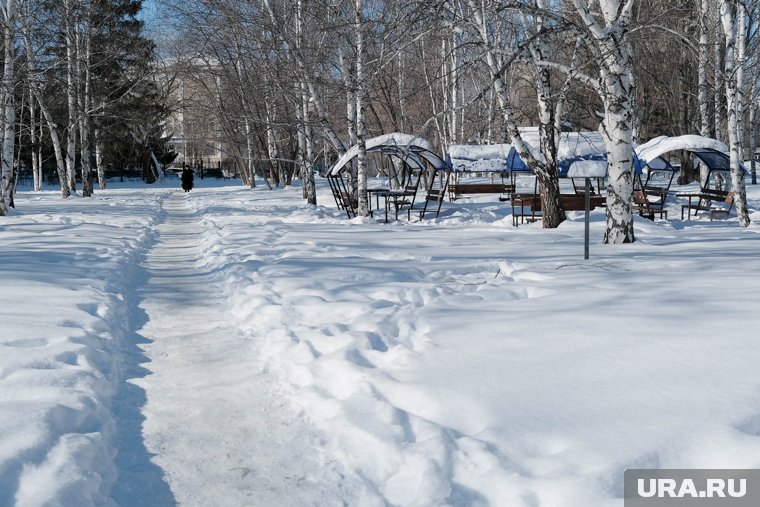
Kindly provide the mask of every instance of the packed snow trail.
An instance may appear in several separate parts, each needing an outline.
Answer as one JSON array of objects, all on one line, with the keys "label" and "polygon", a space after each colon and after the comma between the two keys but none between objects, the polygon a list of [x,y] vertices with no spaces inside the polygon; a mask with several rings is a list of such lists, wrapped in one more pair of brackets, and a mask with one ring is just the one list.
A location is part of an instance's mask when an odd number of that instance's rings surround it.
[{"label": "packed snow trail", "polygon": [[165,478],[178,504],[191,506],[292,505],[342,505],[341,473],[319,460],[317,435],[277,396],[272,380],[256,361],[255,340],[235,328],[233,319],[219,309],[226,307],[223,270],[211,268],[204,261],[203,241],[204,231],[189,205],[192,196],[176,192],[163,201],[154,245],[144,260],[147,282],[141,292],[141,306],[147,314],[147,324],[138,332],[151,343],[144,346],[149,362],[143,366],[151,372],[146,377],[133,381],[147,391],[147,402],[143,410],[145,445],[165,474]]}]

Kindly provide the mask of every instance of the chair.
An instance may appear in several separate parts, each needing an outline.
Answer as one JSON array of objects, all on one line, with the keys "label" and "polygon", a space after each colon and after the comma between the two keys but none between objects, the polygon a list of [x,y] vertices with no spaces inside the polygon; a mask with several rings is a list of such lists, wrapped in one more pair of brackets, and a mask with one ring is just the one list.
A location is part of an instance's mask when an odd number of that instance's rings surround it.
[{"label": "chair", "polygon": [[402,190],[398,191],[390,191],[385,193],[386,205],[386,222],[387,220],[387,215],[390,205],[394,206],[396,220],[398,219],[398,215],[401,210],[408,206],[410,208],[414,206],[415,201],[422,174],[422,171],[414,171],[409,177],[406,184]]},{"label": "chair", "polygon": [[[433,213],[433,207],[436,219],[439,215],[442,203],[446,195],[447,187],[449,182],[450,172],[447,172],[446,178],[443,184],[440,188],[436,189],[429,188],[426,192],[425,198],[420,202],[411,205],[407,210],[408,216],[408,220],[411,220],[411,215],[412,211],[419,211],[419,218],[420,220],[424,219],[426,213]],[[431,188],[435,181],[435,178],[431,178]]]}]

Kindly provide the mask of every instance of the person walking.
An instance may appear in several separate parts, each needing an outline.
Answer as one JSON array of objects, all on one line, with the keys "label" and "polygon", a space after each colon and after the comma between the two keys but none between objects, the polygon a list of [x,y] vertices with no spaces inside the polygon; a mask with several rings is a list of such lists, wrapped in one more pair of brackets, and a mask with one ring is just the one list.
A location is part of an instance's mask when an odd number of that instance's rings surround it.
[{"label": "person walking", "polygon": [[193,184],[194,176],[192,169],[188,168],[189,167],[184,166],[181,175],[181,186],[185,192],[189,192],[193,188]]}]

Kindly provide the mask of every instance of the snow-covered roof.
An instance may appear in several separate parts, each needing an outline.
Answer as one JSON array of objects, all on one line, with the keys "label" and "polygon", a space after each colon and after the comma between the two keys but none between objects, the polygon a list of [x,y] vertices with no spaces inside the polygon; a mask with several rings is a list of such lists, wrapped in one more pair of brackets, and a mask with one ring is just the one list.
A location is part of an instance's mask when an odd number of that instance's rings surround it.
[{"label": "snow-covered roof", "polygon": [[489,145],[450,145],[448,152],[453,171],[458,172],[500,172],[505,171],[506,167],[505,162],[511,148],[511,144],[491,144]]},{"label": "snow-covered roof", "polygon": [[[390,133],[366,140],[366,146],[367,152],[382,152],[397,156],[413,167],[419,169],[424,167],[420,157],[428,161],[437,169],[446,169],[446,163],[432,151],[432,146],[429,141],[419,136],[402,133]],[[330,170],[329,174],[335,176],[358,155],[358,145],[354,145],[336,161]]]},{"label": "snow-covered roof", "polygon": [[608,168],[606,156],[592,159],[580,159],[570,163],[564,176],[572,178],[603,178],[606,176]]},{"label": "snow-covered roof", "polygon": [[[496,144],[492,145],[452,145],[448,151],[453,171],[472,172],[527,170],[519,158],[513,158],[513,163],[506,163],[513,148],[512,144]],[[606,146],[600,132],[564,132],[560,134],[560,140],[558,148],[558,160],[570,160],[598,155],[606,153]],[[540,136],[537,128],[525,128],[520,131],[521,137],[533,153],[538,153],[540,149]],[[579,166],[578,171],[589,171],[592,165],[586,164],[584,170]]]},{"label": "snow-covered roof", "polygon": [[657,137],[635,148],[636,153],[639,159],[646,165],[651,161],[671,151],[684,150],[694,152],[698,152],[704,150],[711,150],[723,153],[728,153],[728,146],[718,140],[696,135],[683,135],[674,137],[664,136]]}]

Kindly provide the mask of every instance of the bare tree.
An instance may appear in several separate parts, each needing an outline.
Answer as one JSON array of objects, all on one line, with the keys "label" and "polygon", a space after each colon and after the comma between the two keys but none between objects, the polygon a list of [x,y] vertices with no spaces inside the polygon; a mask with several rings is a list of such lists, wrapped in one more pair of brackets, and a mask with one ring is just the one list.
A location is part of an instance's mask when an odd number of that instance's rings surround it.
[{"label": "bare tree", "polygon": [[750,223],[746,202],[746,192],[744,170],[742,166],[743,114],[742,87],[744,83],[746,12],[743,3],[735,0],[720,0],[720,15],[725,37],[724,78],[728,117],[728,129],[732,184],[735,195],[735,205],[740,226],[747,227]]},{"label": "bare tree", "polygon": [[9,207],[13,205],[14,169],[15,128],[16,116],[15,89],[15,61],[16,7],[16,0],[6,0],[5,5],[0,6],[2,10],[2,17],[4,36],[4,64],[2,82],[3,138],[2,153],[0,164],[1,183],[0,196],[0,215],[6,215]]}]

